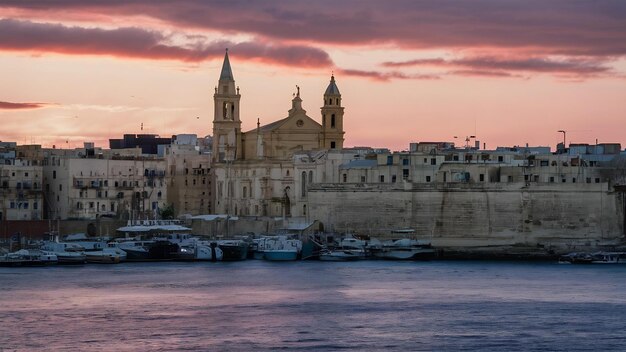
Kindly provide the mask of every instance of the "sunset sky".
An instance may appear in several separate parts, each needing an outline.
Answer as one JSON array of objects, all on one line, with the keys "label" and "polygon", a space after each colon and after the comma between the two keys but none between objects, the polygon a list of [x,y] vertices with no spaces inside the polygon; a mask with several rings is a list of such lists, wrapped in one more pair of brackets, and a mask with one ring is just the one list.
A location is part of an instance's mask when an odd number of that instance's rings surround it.
[{"label": "sunset sky", "polygon": [[342,95],[345,114],[346,146],[371,146],[402,150],[415,141],[452,141],[462,145],[466,136],[474,135],[489,148],[528,144],[554,147],[564,137],[558,130],[567,130],[567,143],[619,142],[626,148],[626,1],[532,1],[451,1],[309,0],[215,1],[193,0],[162,1],[146,0],[0,0],[0,140],[60,147],[77,147],[87,140],[108,148],[108,138],[118,138],[124,133],[147,133],[169,136],[180,133],[212,134],[213,96],[225,51],[228,47],[235,80],[241,91],[241,114],[244,130],[255,128],[258,117],[263,125],[287,116],[296,84],[301,88],[304,109],[319,122],[322,96],[333,71]]}]

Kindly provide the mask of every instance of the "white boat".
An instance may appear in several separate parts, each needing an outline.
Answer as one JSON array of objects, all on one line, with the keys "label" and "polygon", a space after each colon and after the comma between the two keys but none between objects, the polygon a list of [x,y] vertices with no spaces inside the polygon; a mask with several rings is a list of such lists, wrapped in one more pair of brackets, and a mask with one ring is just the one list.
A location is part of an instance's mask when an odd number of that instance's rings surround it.
[{"label": "white boat", "polygon": [[622,252],[597,252],[591,254],[592,259],[591,264],[626,264],[626,253]]},{"label": "white boat", "polygon": [[150,259],[150,254],[149,247],[155,242],[151,241],[146,241],[124,240],[109,242],[108,248],[118,248],[126,253],[126,260],[131,261],[141,261]]},{"label": "white boat", "polygon": [[56,255],[58,260],[58,264],[82,264],[86,262],[86,256],[84,252],[84,247],[73,243],[64,242],[48,241],[44,241],[41,247],[41,250],[50,252]]},{"label": "white boat", "polygon": [[45,251],[29,249],[22,249],[15,252],[0,256],[0,266],[39,266],[43,265],[56,264],[58,260],[57,256],[53,253]]},{"label": "white boat", "polygon": [[366,259],[370,257],[374,252],[379,251],[382,245],[378,239],[372,238],[363,239],[352,236],[350,237],[346,237],[340,240],[338,247],[332,249],[328,248],[323,249],[320,253],[319,259],[323,261],[348,261]]},{"label": "white boat", "polygon": [[367,252],[363,249],[345,249],[340,248],[332,250],[328,249],[323,249],[320,253],[319,260],[324,261],[350,261],[366,259],[368,257]]},{"label": "white boat", "polygon": [[252,240],[254,241],[256,247],[254,253],[255,259],[262,259],[272,261],[292,261],[297,259],[302,250],[302,241],[295,239],[290,239],[286,236],[268,236],[257,239]]},{"label": "white boat", "polygon": [[382,259],[399,260],[426,260],[434,258],[436,254],[436,250],[429,243],[411,239],[404,238],[402,239],[396,239],[384,241],[379,251],[374,252],[375,256]]},{"label": "white boat", "polygon": [[117,264],[122,261],[122,257],[126,259],[126,255],[125,251],[123,256],[116,251],[124,252],[122,250],[115,248],[105,248],[99,251],[85,251],[86,259],[87,263],[112,264]]}]

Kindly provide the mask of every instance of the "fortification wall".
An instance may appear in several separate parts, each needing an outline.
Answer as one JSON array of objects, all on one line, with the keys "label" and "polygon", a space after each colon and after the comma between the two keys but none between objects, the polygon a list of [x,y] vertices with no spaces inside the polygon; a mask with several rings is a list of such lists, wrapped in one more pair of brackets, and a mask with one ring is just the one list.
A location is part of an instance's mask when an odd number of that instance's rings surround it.
[{"label": "fortification wall", "polygon": [[326,228],[338,232],[351,231],[383,237],[393,230],[408,228],[415,229],[417,237],[430,239],[435,247],[459,251],[483,251],[497,253],[525,252],[536,253],[569,251],[621,245],[624,239],[624,192],[614,192],[608,183],[594,184],[488,184],[484,185],[460,184],[419,185],[405,184],[403,188],[375,185],[321,185],[308,191],[308,199],[311,218],[320,220]]}]

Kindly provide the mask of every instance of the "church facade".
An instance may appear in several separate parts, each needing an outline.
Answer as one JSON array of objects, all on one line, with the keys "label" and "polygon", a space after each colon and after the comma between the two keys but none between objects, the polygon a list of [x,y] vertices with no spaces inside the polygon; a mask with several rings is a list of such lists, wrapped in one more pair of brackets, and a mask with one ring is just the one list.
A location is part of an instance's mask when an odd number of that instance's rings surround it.
[{"label": "church facade", "polygon": [[341,103],[341,96],[333,75],[323,97],[323,103],[321,109],[321,123],[308,115],[302,104],[299,87],[292,101],[286,117],[264,125],[257,120],[257,127],[245,132],[241,130],[240,91],[235,82],[228,53],[226,52],[214,98],[213,143],[212,151],[214,179],[215,213],[236,216],[306,216],[306,186],[311,183],[324,181],[325,175],[317,175],[314,169],[300,171],[293,156],[305,154],[312,158],[343,149],[344,137],[343,123],[344,109]]}]

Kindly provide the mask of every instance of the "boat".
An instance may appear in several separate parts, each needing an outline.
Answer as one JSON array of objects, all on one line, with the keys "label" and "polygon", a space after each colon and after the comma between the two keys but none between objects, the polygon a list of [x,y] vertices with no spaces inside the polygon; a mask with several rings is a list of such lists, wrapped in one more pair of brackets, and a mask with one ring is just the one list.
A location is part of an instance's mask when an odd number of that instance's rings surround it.
[{"label": "boat", "polygon": [[0,267],[34,266],[41,266],[55,264],[58,262],[57,256],[53,253],[47,251],[35,250],[22,249],[15,252],[0,256]]},{"label": "boat", "polygon": [[99,251],[85,251],[86,259],[87,263],[110,264],[117,264],[122,261],[122,257],[126,260],[126,254],[120,255],[116,250],[116,248],[105,248]]},{"label": "boat", "polygon": [[371,257],[375,253],[381,250],[382,246],[381,242],[377,239],[368,237],[362,237],[351,235],[352,236],[342,238],[340,241],[338,246],[334,248],[328,247],[321,250],[319,257],[320,260],[325,261],[348,261],[366,259]]},{"label": "boat", "polygon": [[586,253],[581,253],[573,252],[560,256],[558,262],[560,264],[590,264],[593,262],[593,258],[590,254]]},{"label": "boat", "polygon": [[47,241],[43,241],[40,249],[44,251],[50,252],[56,255],[58,260],[58,264],[84,264],[86,261],[86,256],[84,251],[84,247],[77,244],[67,242]]},{"label": "boat", "polygon": [[597,252],[591,254],[592,259],[591,264],[626,264],[626,253],[622,252]]},{"label": "boat", "polygon": [[412,239],[404,238],[400,239],[394,239],[383,242],[380,250],[374,252],[374,256],[381,259],[398,260],[426,260],[433,259],[436,255],[436,250],[428,243]]},{"label": "boat", "polygon": [[344,248],[330,249],[326,248],[321,250],[319,256],[319,260],[324,261],[352,261],[365,259],[368,257],[367,252],[363,249],[342,249]]},{"label": "boat", "polygon": [[127,261],[151,261],[172,260],[176,258],[176,255],[179,249],[178,245],[168,241],[158,240],[129,240],[121,239],[109,244],[126,252],[127,257],[126,258]]},{"label": "boat", "polygon": [[222,261],[234,261],[245,260],[247,257],[248,247],[248,243],[242,240],[220,240],[216,241],[215,240],[216,246],[223,252]]},{"label": "boat", "polygon": [[302,241],[295,239],[290,239],[286,236],[268,236],[252,240],[255,244],[254,259],[262,259],[272,261],[292,261],[297,259],[301,253],[302,249]]}]

